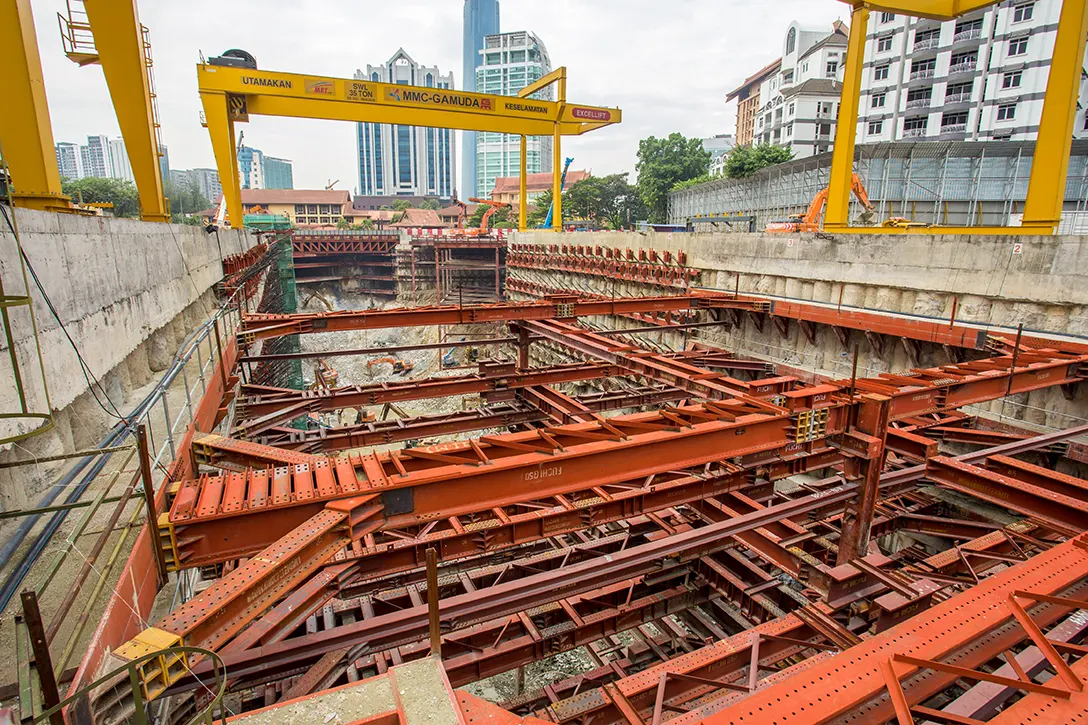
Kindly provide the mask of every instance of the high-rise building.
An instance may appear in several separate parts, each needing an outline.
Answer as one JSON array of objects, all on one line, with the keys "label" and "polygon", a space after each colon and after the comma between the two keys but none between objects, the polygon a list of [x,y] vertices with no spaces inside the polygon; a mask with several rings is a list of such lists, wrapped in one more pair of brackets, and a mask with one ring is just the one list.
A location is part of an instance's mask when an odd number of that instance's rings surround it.
[{"label": "high-rise building", "polygon": [[[866,40],[857,139],[860,144],[905,139],[942,140],[1036,140],[1063,0],[1009,0],[946,22],[882,12],[872,13]],[[1074,136],[1085,137],[1086,81],[1083,73]]]},{"label": "high-rise building", "polygon": [[218,170],[209,168],[195,168],[189,171],[189,177],[195,184],[205,198],[214,203],[222,194],[222,184],[221,186]]},{"label": "high-rise building", "polygon": [[[518,31],[489,35],[484,40],[484,48],[480,51],[481,63],[476,72],[476,89],[483,93],[514,96],[523,88],[535,82],[552,70],[550,58],[542,41],[532,32]],[[497,178],[520,175],[520,136],[481,131],[476,136],[476,184],[467,190],[470,196],[484,197],[490,194]],[[527,174],[552,171],[552,139],[548,137],[528,137],[526,157]],[[539,100],[554,100],[554,89],[549,87],[530,96]]]},{"label": "high-rise building", "polygon": [[727,94],[726,102],[737,99],[736,142],[737,146],[747,146],[753,144],[756,114],[760,107],[760,90],[763,83],[777,73],[781,66],[781,58],[772,62],[744,80],[740,86]]},{"label": "high-rise building", "polygon": [[[465,0],[463,14],[463,91],[476,91],[477,70],[482,60],[480,52],[484,47],[484,40],[486,36],[500,33],[500,9],[498,0]],[[476,132],[461,132],[462,172],[461,194],[466,198],[473,196],[476,190]]]},{"label": "high-rise building", "polygon": [[293,189],[293,165],[291,160],[265,156],[263,173],[264,177],[264,188],[269,189]]},{"label": "high-rise building", "polygon": [[82,160],[79,145],[68,142],[55,143],[55,150],[59,172],[61,177],[71,180],[83,178],[83,171]]},{"label": "high-rise building", "polygon": [[113,174],[114,177],[125,181],[134,182],[134,177],[123,138],[118,138],[109,140],[109,152]]},{"label": "high-rise building", "polygon": [[80,147],[80,154],[83,170],[83,175],[87,177],[98,177],[107,178],[113,176],[113,169],[110,156],[109,139],[104,135],[87,136],[87,144]]},{"label": "high-rise building", "polygon": [[754,137],[756,143],[786,146],[792,149],[795,158],[804,158],[830,150],[833,145],[836,121],[842,86],[841,81],[849,31],[845,25],[836,20],[830,33],[822,29],[805,29],[795,22],[790,25],[785,36],[781,64],[779,71],[762,83],[760,91],[760,107],[756,113]]},{"label": "high-rise building", "polygon": [[170,166],[167,146],[164,144],[160,144],[159,148],[160,158],[159,157],[161,177],[165,180],[170,177]]},{"label": "high-rise building", "polygon": [[[452,131],[448,129],[428,128],[386,124],[358,123],[357,128],[357,150],[360,196],[391,195],[450,196],[453,191],[456,156]],[[368,65],[366,71],[357,70],[354,77],[359,80],[443,89],[454,89],[453,73],[442,75],[437,67],[425,67],[417,63],[401,48],[385,63],[378,66]]]},{"label": "high-rise building", "polygon": [[708,172],[711,176],[720,175],[724,170],[724,162],[729,153],[736,144],[735,138],[733,134],[720,134],[700,140],[704,150],[711,153],[711,159],[709,165]]},{"label": "high-rise building", "polygon": [[241,185],[242,189],[260,189],[265,188],[264,181],[264,154],[258,149],[247,147],[238,148],[237,155]]}]

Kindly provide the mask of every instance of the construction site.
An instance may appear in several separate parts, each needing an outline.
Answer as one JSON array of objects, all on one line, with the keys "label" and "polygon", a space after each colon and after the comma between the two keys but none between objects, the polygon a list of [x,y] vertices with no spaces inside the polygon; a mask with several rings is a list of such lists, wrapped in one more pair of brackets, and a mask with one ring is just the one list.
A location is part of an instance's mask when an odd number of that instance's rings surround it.
[{"label": "construction site", "polygon": [[[622,111],[568,101],[565,67],[526,87],[523,97],[552,86],[554,102],[448,90],[442,101],[413,103],[389,84],[269,71],[235,50],[196,66],[207,129],[224,188],[218,225],[172,225],[161,178],[149,47],[135,5],[86,1],[85,13],[61,19],[76,63],[102,66],[133,163],[142,219],[111,218],[62,194],[29,2],[0,2],[1,87],[12,103],[0,123],[4,195],[0,203],[0,358],[0,723],[293,723],[377,725],[709,725],[1075,723],[1088,719],[1088,236],[1058,234],[1088,22],[1088,2],[1065,0],[1021,227],[926,226],[888,217],[860,186],[853,166],[861,51],[871,11],[951,18],[990,2],[852,2],[848,64],[829,184],[808,213],[749,231],[704,218],[684,231],[565,231],[558,173],[549,229],[528,229],[523,152],[518,232],[462,225],[439,236],[395,231],[265,229],[247,225],[237,170],[236,126],[259,114],[520,134],[551,137],[558,170],[563,136],[607,133]],[[876,222],[851,225],[851,194]]]}]

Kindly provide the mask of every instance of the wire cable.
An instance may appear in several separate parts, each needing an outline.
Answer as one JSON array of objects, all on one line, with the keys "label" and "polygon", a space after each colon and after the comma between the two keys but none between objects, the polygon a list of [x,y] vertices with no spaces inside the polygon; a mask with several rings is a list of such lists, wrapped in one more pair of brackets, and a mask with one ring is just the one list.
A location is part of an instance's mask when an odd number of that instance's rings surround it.
[{"label": "wire cable", "polygon": [[[21,256],[36,286],[47,306],[73,350],[79,363],[81,371],[94,400],[106,414],[120,421],[128,422],[110,399],[100,381],[88,365],[75,341],[72,337],[40,280],[24,249],[19,245]],[[17,235],[5,205],[0,205],[0,210],[12,234]],[[109,408],[101,400],[99,393],[104,396]]]}]

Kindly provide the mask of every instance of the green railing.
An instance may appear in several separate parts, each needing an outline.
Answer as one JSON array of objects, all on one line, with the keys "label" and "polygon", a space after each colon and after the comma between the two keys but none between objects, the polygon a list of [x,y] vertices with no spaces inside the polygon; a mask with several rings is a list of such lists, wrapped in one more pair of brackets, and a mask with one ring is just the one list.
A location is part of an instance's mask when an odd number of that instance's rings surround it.
[{"label": "green railing", "polygon": [[[99,700],[104,699],[95,693],[99,688],[112,682],[118,687],[125,687],[114,701],[105,708],[115,715],[121,710],[123,720],[110,718],[110,722],[127,722],[139,725],[150,725],[151,721],[146,712],[147,701],[144,697],[139,673],[140,667],[153,661],[184,661],[190,654],[209,658],[213,665],[214,686],[204,685],[211,699],[195,716],[188,721],[189,725],[205,724],[212,725],[216,722],[214,715],[216,708],[220,710],[219,722],[226,722],[225,711],[221,706],[227,683],[224,663],[217,653],[199,647],[177,646],[149,653],[110,672],[84,687],[55,706],[35,716],[31,723],[48,723],[53,716],[83,699],[93,697]],[[131,705],[127,702],[131,694]],[[127,688],[123,684],[127,679]]]}]

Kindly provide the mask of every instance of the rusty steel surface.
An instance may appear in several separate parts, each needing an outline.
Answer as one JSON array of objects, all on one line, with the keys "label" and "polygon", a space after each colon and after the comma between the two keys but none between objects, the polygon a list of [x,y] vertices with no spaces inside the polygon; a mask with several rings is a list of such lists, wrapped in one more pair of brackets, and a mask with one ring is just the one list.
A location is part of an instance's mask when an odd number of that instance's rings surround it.
[{"label": "rusty steel surface", "polygon": [[[690,292],[683,260],[656,256],[630,260],[573,247],[559,251],[572,272],[599,278],[630,273],[685,293],[641,298],[562,293],[532,302],[244,316],[241,344],[289,334],[508,321],[519,349],[518,363],[485,361],[474,374],[301,392],[258,385],[239,385],[233,439],[207,433],[192,442],[196,462],[226,470],[175,481],[160,531],[178,568],[223,567],[223,576],[153,625],[156,633],[221,652],[235,692],[261,692],[265,704],[339,684],[427,656],[428,598],[438,601],[447,684],[466,685],[582,646],[594,662],[600,682],[525,697],[523,702],[551,702],[535,714],[543,720],[614,725],[764,722],[768,711],[783,723],[845,721],[863,711],[884,719],[925,716],[932,697],[963,676],[955,667],[990,670],[994,656],[1031,642],[1049,656],[1028,618],[1043,632],[1069,614],[1052,601],[1032,600],[1019,609],[1004,604],[1012,592],[1082,597],[1088,592],[1088,554],[1083,543],[1060,543],[1088,529],[1088,481],[1013,457],[1038,450],[1032,461],[1054,461],[1088,426],[1030,438],[1021,430],[986,431],[960,407],[1059,385],[1067,396],[1085,375],[1088,351],[1039,337],[1013,342],[970,325],[923,325],[917,318],[717,292]],[[577,317],[627,317],[656,330],[770,320],[784,336],[793,321],[812,342],[817,324],[903,337],[919,356],[917,341],[994,352],[991,357],[858,379],[833,380],[787,371],[698,342],[679,352],[644,347],[622,329],[597,331]],[[300,432],[283,424],[310,414],[422,398],[480,394],[483,408]],[[514,425],[519,431],[381,452],[321,454]],[[172,672],[171,694],[196,690],[210,663],[192,662],[191,672]],[[940,454],[945,441],[1003,445],[956,457]],[[535,341],[544,359],[588,361],[530,368],[528,348]],[[808,677],[818,682],[780,708],[778,697]],[[437,583],[424,585],[427,552],[439,566]],[[1054,665],[1067,685],[1083,668]],[[813,708],[828,675],[838,688]],[[949,488],[991,505],[976,511]],[[639,406],[655,409],[606,417],[601,412]],[[521,722],[523,717],[494,708],[488,717]],[[540,294],[539,284],[512,281],[511,288]],[[1037,698],[1022,709],[1042,713],[1050,704]],[[617,634],[637,641],[621,651]],[[1015,512],[1013,524],[993,507]]]},{"label": "rusty steel surface", "polygon": [[244,314],[240,338],[245,345],[258,340],[292,334],[438,325],[452,325],[491,322],[567,318],[574,317],[716,308],[763,309],[768,303],[716,292],[702,292],[671,296],[604,299],[586,299],[573,295],[534,302],[465,305],[440,305],[425,307],[290,314]]},{"label": "rusty steel surface", "polygon": [[[678,720],[713,725],[765,724],[769,712],[780,725],[843,722],[862,711],[870,722],[882,723],[896,716],[881,669],[894,655],[907,655],[975,668],[1027,636],[1016,626],[1005,604],[1009,595],[1019,590],[1056,594],[1088,591],[1088,552],[1071,541],[1059,545],[999,574],[832,658],[790,673],[780,673],[778,681],[713,714],[689,713]],[[954,676],[913,666],[898,666],[896,672],[909,699],[916,703],[936,693],[955,680]],[[1039,624],[1055,622],[1061,614],[1060,608],[1043,606],[1033,614]]]}]

